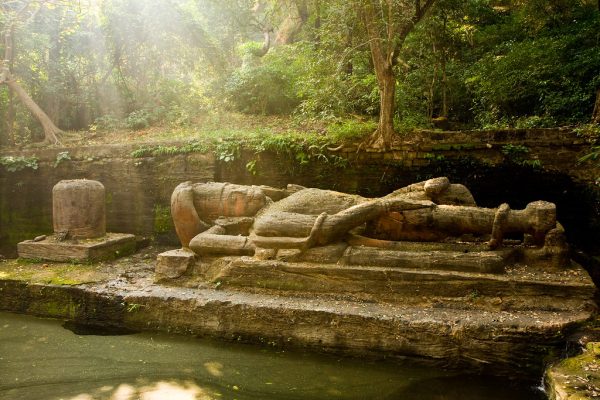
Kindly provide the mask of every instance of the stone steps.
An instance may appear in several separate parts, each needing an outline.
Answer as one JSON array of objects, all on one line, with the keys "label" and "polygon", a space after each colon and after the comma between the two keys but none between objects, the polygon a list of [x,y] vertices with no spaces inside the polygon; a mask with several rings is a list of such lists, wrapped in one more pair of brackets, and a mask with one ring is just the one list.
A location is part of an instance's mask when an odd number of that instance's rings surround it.
[{"label": "stone steps", "polygon": [[[80,323],[143,330],[158,330],[237,341],[266,344],[280,348],[308,348],[316,351],[364,357],[412,359],[473,372],[483,372],[498,375],[539,377],[549,357],[560,353],[570,332],[589,318],[594,312],[589,306],[594,290],[588,276],[576,265],[569,269],[552,271],[512,268],[501,274],[491,274],[394,268],[283,263],[279,261],[260,261],[253,258],[232,258],[210,263],[206,260],[195,265],[194,274],[159,284],[155,283],[153,255],[137,254],[131,257],[96,266],[103,273],[91,283],[78,285],[39,284],[33,277],[9,278],[11,269],[24,268],[16,263],[0,267],[0,310],[73,320]],[[28,266],[32,274],[45,275],[51,268],[64,269],[61,263],[44,267]],[[502,304],[492,304],[495,295],[501,296]],[[281,287],[268,287],[267,277]],[[284,286],[283,281],[296,282],[296,286]],[[260,281],[266,286],[252,289]],[[479,291],[470,295],[464,289]],[[519,300],[517,293],[527,300]]]},{"label": "stone steps", "polygon": [[560,350],[570,329],[591,317],[591,310],[539,311],[497,311],[472,308],[440,308],[423,304],[419,305],[379,303],[314,296],[310,298],[268,293],[249,293],[245,291],[221,289],[208,284],[191,287],[155,285],[150,271],[126,272],[130,279],[125,279],[117,267],[113,278],[106,281],[80,286],[30,284],[26,281],[0,280],[0,310],[19,312],[48,317],[63,318],[86,324],[123,327],[136,330],[158,330],[247,342],[257,342],[285,348],[309,348],[322,352],[381,358],[412,358],[449,367],[501,375],[539,376],[545,364],[545,357]]},{"label": "stone steps", "polygon": [[441,308],[496,310],[540,310],[551,311],[578,310],[593,306],[593,297],[596,289],[586,272],[578,264],[563,270],[545,270],[530,268],[509,268],[502,274],[480,273],[407,268],[326,264],[290,263],[273,260],[264,261],[251,258],[226,258],[196,265],[195,272],[208,282],[226,288],[256,293],[272,293],[309,298],[313,296],[380,303],[420,305]]}]

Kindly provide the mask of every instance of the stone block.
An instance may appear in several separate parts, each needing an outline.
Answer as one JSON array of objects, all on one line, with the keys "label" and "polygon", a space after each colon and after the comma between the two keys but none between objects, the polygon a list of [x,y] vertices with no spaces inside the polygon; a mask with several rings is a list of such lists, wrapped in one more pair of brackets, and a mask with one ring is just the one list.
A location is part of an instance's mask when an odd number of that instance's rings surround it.
[{"label": "stone block", "polygon": [[158,281],[166,279],[175,279],[185,274],[193,266],[195,259],[195,255],[190,249],[178,249],[176,250],[172,250],[162,253],[157,256],[157,262],[155,268],[155,279]]}]

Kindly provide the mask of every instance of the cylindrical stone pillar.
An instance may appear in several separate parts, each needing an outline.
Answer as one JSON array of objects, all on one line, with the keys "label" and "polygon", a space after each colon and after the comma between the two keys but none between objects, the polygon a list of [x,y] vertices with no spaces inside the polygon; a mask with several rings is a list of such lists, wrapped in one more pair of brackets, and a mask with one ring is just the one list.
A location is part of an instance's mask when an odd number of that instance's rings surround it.
[{"label": "cylindrical stone pillar", "polygon": [[105,211],[105,188],[100,182],[91,180],[63,180],[56,184],[53,189],[53,224],[55,233],[62,233],[67,232],[71,238],[89,239],[104,236],[106,232]]}]

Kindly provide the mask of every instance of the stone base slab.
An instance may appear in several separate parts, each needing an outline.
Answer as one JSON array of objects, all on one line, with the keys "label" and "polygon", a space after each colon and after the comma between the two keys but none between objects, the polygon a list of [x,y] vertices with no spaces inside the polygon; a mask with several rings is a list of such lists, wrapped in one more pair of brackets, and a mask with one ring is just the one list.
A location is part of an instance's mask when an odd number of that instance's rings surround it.
[{"label": "stone base slab", "polygon": [[151,284],[149,279],[128,283],[113,281],[81,286],[33,285],[24,282],[0,280],[0,310],[32,314],[45,317],[65,318],[81,323],[123,327],[136,330],[156,330],[219,338],[239,342],[263,343],[282,348],[309,348],[321,352],[389,359],[409,357],[471,372],[483,372],[496,375],[540,377],[548,355],[560,353],[564,349],[565,337],[573,327],[589,318],[591,311],[574,310],[563,312],[530,311],[492,312],[469,309],[442,309],[329,300],[316,297],[311,299],[242,293],[210,288],[169,287]]},{"label": "stone base slab", "polygon": [[498,311],[539,309],[549,311],[561,311],[593,307],[593,300],[596,288],[583,268],[574,263],[569,269],[559,270],[523,268],[511,268],[504,274],[497,274],[388,267],[376,267],[332,264],[288,263],[275,260],[258,260],[248,257],[237,258],[230,257],[212,260],[202,260],[196,263],[194,274],[202,281],[228,289],[258,293],[277,294],[283,296],[315,297],[381,303],[415,305],[443,308],[452,307]]},{"label": "stone base slab", "polygon": [[30,240],[18,243],[17,249],[19,257],[29,259],[37,259],[62,262],[79,261],[92,261],[109,260],[128,255],[134,252],[136,248],[136,241],[135,236],[131,234],[115,233],[108,233],[104,236],[96,239],[90,239],[58,241],[54,235],[48,237],[43,240],[38,241]]}]

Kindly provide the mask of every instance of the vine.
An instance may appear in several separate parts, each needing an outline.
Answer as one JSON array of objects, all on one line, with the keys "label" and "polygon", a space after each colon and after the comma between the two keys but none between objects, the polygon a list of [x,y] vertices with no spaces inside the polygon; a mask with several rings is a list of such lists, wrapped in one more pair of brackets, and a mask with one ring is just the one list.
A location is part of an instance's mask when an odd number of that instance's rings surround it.
[{"label": "vine", "polygon": [[169,156],[180,154],[212,152],[217,160],[226,163],[234,162],[240,158],[244,150],[254,153],[254,157],[247,161],[246,168],[253,175],[257,175],[260,159],[259,154],[266,152],[272,152],[287,159],[294,160],[295,164],[302,167],[314,162],[321,162],[329,164],[337,168],[348,168],[349,162],[347,158],[330,152],[328,148],[334,144],[331,139],[324,135],[295,132],[289,132],[278,134],[259,132],[249,136],[247,134],[242,137],[234,132],[225,135],[221,138],[213,138],[209,137],[184,144],[167,146],[163,145],[143,146],[130,153],[133,158]]},{"label": "vine", "polygon": [[0,164],[9,172],[16,172],[28,168],[35,170],[39,169],[38,168],[38,160],[36,156],[28,157],[21,156],[17,157],[9,156],[0,157]]}]

